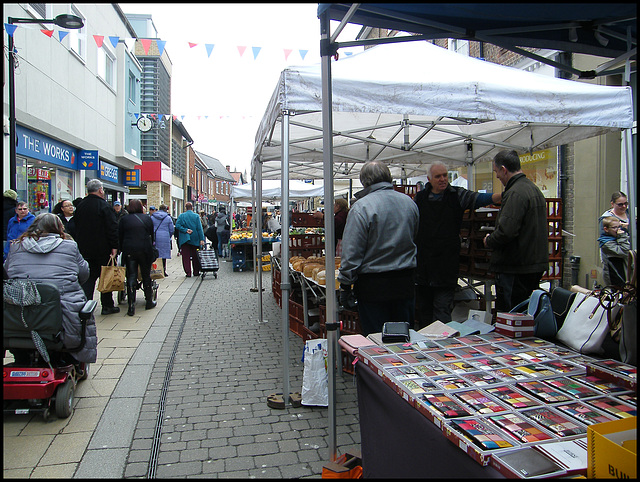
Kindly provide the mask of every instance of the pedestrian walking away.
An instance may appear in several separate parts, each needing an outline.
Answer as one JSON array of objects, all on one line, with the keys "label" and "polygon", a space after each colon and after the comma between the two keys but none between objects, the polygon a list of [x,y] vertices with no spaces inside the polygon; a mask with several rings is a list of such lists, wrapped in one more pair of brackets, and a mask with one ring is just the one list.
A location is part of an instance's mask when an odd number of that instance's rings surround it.
[{"label": "pedestrian walking away", "polygon": [[200,275],[200,263],[197,254],[197,249],[204,246],[205,240],[199,215],[193,212],[193,204],[188,201],[185,205],[185,212],[181,213],[176,222],[175,228],[178,233],[178,246],[181,252],[183,267],[187,278],[188,277]]},{"label": "pedestrian walking away", "polygon": [[[88,300],[93,299],[95,284],[100,275],[102,266],[106,266],[111,256],[116,257],[118,252],[118,226],[114,211],[104,199],[105,195],[103,184],[100,180],[92,179],[87,182],[87,196],[77,205],[75,214],[67,226],[69,233],[76,240],[80,252],[89,265],[90,275],[86,282],[82,285]],[[102,309],[101,314],[106,315],[120,312],[119,307],[115,306],[112,293],[106,292],[100,295]]]},{"label": "pedestrian walking away", "polygon": [[143,213],[143,207],[141,201],[134,199],[129,202],[129,214],[121,219],[118,227],[119,243],[122,253],[123,262],[126,267],[126,282],[128,305],[127,315],[131,316],[135,315],[136,291],[137,280],[139,268],[146,302],[145,309],[155,308],[156,303],[153,299],[154,295],[150,275],[151,265],[155,259],[152,248],[154,243],[154,225],[149,215]]},{"label": "pedestrian walking away", "polygon": [[164,276],[168,276],[166,268],[167,263],[167,259],[171,259],[172,239],[175,228],[172,220],[168,213],[168,206],[161,204],[158,211],[155,211],[150,215],[153,222],[155,236],[154,236],[156,248],[158,249],[159,256],[162,260],[163,264]]},{"label": "pedestrian walking away", "polygon": [[218,242],[218,254],[222,257],[228,257],[227,248],[230,237],[230,226],[229,217],[226,213],[226,209],[220,208],[215,220],[217,232]]}]

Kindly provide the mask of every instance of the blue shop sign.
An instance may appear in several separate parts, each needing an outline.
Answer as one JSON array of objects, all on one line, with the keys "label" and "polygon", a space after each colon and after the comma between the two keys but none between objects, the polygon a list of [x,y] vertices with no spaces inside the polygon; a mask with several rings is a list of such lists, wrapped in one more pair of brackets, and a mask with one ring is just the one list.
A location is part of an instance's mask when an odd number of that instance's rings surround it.
[{"label": "blue shop sign", "polygon": [[83,170],[97,170],[99,162],[99,150],[80,150],[78,153],[78,169]]},{"label": "blue shop sign", "polygon": [[74,148],[41,134],[19,125],[16,125],[16,132],[17,140],[16,153],[18,154],[70,169],[78,170],[77,157],[77,150]]},{"label": "blue shop sign", "polygon": [[104,180],[110,181],[119,184],[119,168],[104,161],[100,161],[100,168],[98,172],[98,178]]}]

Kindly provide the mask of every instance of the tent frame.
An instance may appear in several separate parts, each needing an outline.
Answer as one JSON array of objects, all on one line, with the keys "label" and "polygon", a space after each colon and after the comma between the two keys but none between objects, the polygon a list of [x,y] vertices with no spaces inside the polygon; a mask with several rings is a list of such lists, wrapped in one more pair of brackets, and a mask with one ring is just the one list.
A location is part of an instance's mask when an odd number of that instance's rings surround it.
[{"label": "tent frame", "polygon": [[[332,206],[334,201],[333,185],[334,177],[356,178],[358,169],[352,168],[365,160],[341,158],[337,167],[334,162],[334,135],[340,134],[333,129],[331,60],[341,47],[423,40],[427,38],[419,35],[408,38],[392,38],[340,43],[336,42],[337,37],[362,4],[347,4],[351,6],[332,36],[330,32],[330,11],[319,9],[322,92],[322,150],[323,166],[322,171],[307,167],[300,152],[294,152],[290,142],[289,130],[291,125],[304,127],[303,123],[290,120],[297,113],[293,111],[283,111],[274,118],[269,137],[263,145],[278,146],[272,138],[277,122],[281,122],[280,165],[281,170],[283,205],[288,206],[285,178],[288,182],[290,168],[304,166],[304,170],[297,170],[294,175],[303,178],[324,176],[325,186],[325,206]],[[337,460],[335,402],[335,357],[337,342],[337,325],[334,309],[326,309],[326,316],[329,362],[329,419],[329,456],[331,461]],[[288,350],[288,305],[286,301],[290,290],[288,263],[282,262],[282,279],[283,303],[282,316],[283,338],[285,343],[283,393],[289,393]],[[630,129],[624,128],[623,152],[628,172],[630,211],[635,213],[635,180],[632,144]],[[278,176],[277,169],[262,169],[265,162],[277,160],[277,156],[266,157],[257,147],[252,165],[252,174],[258,178]],[[470,141],[461,137],[457,142],[466,144],[468,155],[465,162],[468,168],[482,156],[473,149],[483,145],[482,139]],[[325,266],[329,286],[335,278],[334,249],[333,243],[325,243],[327,261]],[[627,53],[610,62],[600,71],[600,75],[610,74],[609,67],[625,62],[625,71],[629,73],[629,60],[635,53],[633,48]],[[282,260],[288,259],[288,229],[282,229]],[[333,218],[325,215],[325,239],[333,239]],[[329,288],[327,292],[327,306],[336,306],[336,292]],[[430,38],[472,38],[461,33],[457,36],[442,32]],[[406,116],[397,127],[395,137],[403,133],[403,129],[412,121]],[[535,146],[517,146],[504,142],[502,146],[523,151],[534,150]],[[386,149],[394,147],[387,141],[374,142],[370,140],[371,144],[382,146],[377,157]],[[361,129],[346,133],[360,144],[365,138],[357,134]],[[288,208],[282,211],[282,226],[288,226]],[[445,128],[434,123],[423,127],[426,131],[437,128]],[[504,46],[503,42],[484,37],[485,41]],[[526,128],[528,123],[520,123],[519,128]],[[318,137],[318,128],[314,127],[314,136]],[[492,139],[490,143],[493,147],[498,144]],[[558,123],[548,125],[558,127]],[[257,201],[261,206],[261,197]]]}]

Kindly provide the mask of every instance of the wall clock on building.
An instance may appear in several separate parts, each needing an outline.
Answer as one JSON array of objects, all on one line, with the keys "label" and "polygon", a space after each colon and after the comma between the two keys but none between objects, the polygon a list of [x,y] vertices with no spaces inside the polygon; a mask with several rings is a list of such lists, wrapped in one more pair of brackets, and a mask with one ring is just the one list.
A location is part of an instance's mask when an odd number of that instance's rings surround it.
[{"label": "wall clock on building", "polygon": [[145,133],[149,131],[152,127],[152,122],[149,118],[145,117],[140,117],[136,123],[137,127],[141,132]]}]

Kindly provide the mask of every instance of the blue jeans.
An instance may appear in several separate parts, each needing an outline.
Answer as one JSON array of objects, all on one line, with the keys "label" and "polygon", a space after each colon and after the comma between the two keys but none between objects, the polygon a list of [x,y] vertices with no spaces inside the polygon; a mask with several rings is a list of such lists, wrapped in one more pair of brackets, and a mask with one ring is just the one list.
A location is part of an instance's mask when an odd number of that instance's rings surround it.
[{"label": "blue jeans", "polygon": [[359,318],[364,337],[372,333],[381,333],[384,322],[393,321],[404,321],[409,323],[410,328],[414,328],[414,312],[415,298],[381,302],[365,302],[358,300],[358,306]]}]

